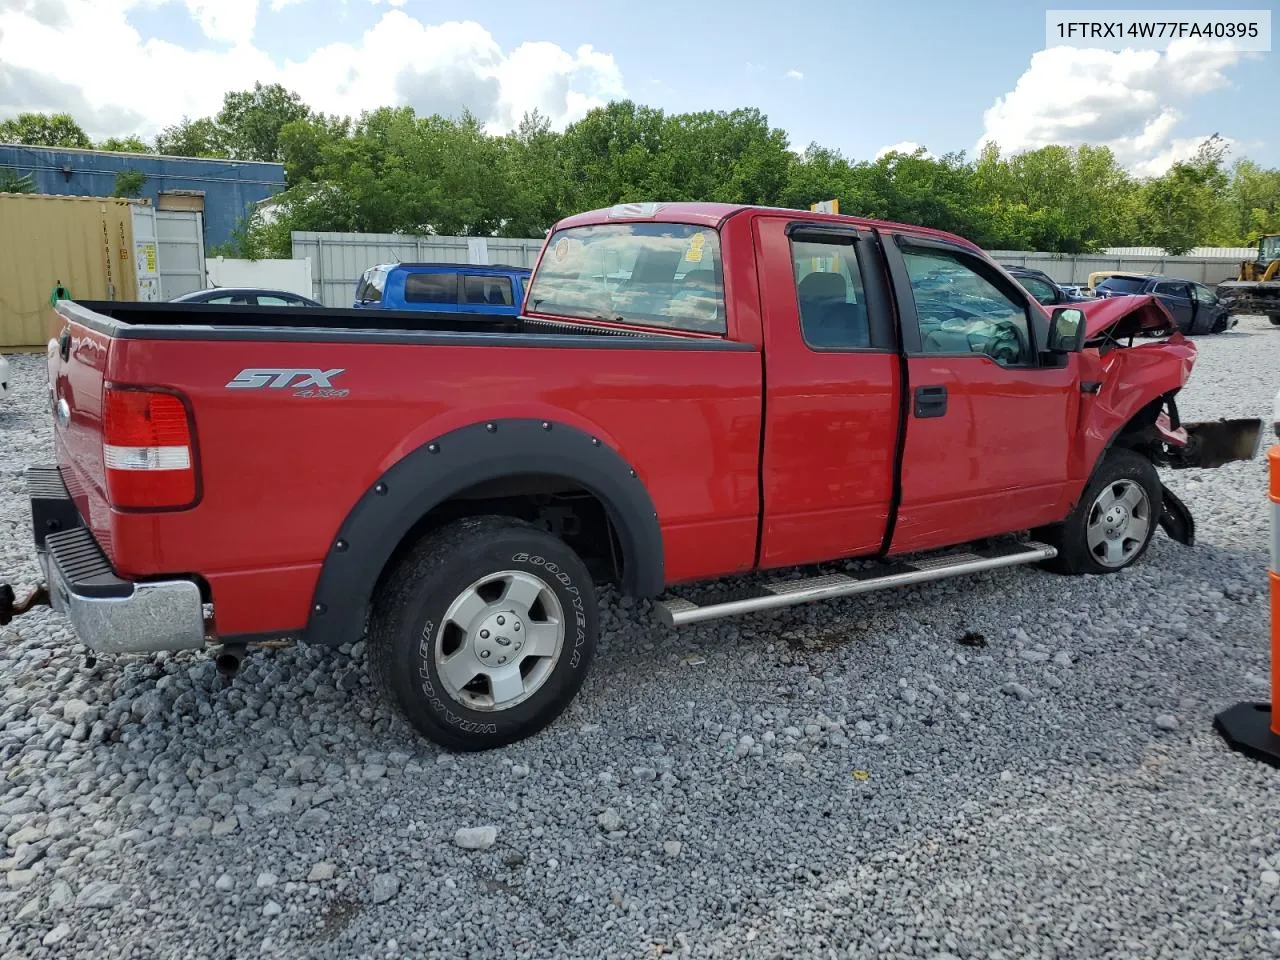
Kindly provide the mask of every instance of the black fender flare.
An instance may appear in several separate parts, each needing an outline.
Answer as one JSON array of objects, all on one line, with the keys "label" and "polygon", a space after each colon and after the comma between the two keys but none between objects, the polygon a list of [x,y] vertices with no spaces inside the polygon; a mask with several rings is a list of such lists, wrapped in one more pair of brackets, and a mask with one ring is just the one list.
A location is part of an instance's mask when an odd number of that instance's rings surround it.
[{"label": "black fender flare", "polygon": [[317,581],[303,639],[312,644],[335,646],[361,638],[370,601],[382,570],[407,533],[433,508],[473,485],[517,474],[550,474],[570,479],[595,495],[604,505],[618,537],[623,557],[623,591],[634,596],[656,596],[664,586],[663,541],[656,508],[636,470],[607,442],[571,425],[539,419],[494,419],[455,429],[414,449],[382,474],[351,508],[332,541]]}]

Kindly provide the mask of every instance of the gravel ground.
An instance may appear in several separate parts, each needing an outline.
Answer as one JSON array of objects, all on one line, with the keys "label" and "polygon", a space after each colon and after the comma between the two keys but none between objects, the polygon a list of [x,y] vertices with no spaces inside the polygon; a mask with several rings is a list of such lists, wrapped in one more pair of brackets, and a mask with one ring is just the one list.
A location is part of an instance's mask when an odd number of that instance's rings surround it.
[{"label": "gravel ground", "polygon": [[[576,703],[548,732],[502,751],[453,757],[420,740],[374,697],[360,649],[263,651],[224,689],[206,656],[103,658],[89,668],[62,619],[42,610],[0,630],[0,875],[0,957],[646,957],[664,952],[693,957],[1280,957],[1280,779],[1271,769],[1229,752],[1210,728],[1214,711],[1267,693],[1266,474],[1262,457],[1215,471],[1173,473],[1169,481],[1198,517],[1200,544],[1188,550],[1159,534],[1145,562],[1117,576],[1075,579],[1021,569],[673,632],[653,625],[642,608],[608,598],[597,665]],[[1232,333],[1200,339],[1201,360],[1180,404],[1185,417],[1269,416],[1280,369],[1280,330],[1248,317]],[[17,393],[0,412],[0,578],[34,581],[20,469],[50,457],[37,356],[14,360]]]}]

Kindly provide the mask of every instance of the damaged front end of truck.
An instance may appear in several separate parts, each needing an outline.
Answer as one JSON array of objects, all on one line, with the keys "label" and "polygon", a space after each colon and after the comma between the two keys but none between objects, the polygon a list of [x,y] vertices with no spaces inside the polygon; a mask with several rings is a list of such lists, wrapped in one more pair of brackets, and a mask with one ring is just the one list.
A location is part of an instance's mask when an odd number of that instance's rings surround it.
[{"label": "damaged front end of truck", "polygon": [[[1179,331],[1171,314],[1160,301],[1147,295],[1104,299],[1078,305],[1085,315],[1086,343],[1082,354],[1082,385],[1086,400],[1080,413],[1085,425],[1086,455],[1094,462],[1112,446],[1126,447],[1147,457],[1155,466],[1173,469],[1210,469],[1257,457],[1264,423],[1260,417],[1188,422],[1181,419],[1176,397],[1187,383],[1197,355],[1195,344]],[[1190,546],[1194,541],[1194,521],[1186,505],[1164,484],[1164,504],[1159,524],[1171,538]]]}]

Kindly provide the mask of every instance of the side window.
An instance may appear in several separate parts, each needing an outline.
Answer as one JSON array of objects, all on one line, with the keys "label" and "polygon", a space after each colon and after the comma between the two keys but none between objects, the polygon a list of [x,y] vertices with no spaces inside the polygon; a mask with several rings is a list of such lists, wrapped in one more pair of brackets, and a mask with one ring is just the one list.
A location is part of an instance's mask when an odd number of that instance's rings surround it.
[{"label": "side window", "polygon": [[1034,363],[1027,308],[971,267],[967,258],[941,251],[907,247],[902,253],[913,290],[923,352],[942,354],[982,354],[1005,366]]},{"label": "side window", "polygon": [[415,303],[427,303],[456,304],[458,291],[458,275],[454,273],[411,273],[406,276],[404,297],[406,302]]},{"label": "side window", "polygon": [[1032,277],[1020,277],[1019,280],[1022,286],[1041,304],[1051,304],[1055,302],[1057,296],[1055,290],[1048,284],[1042,280]]},{"label": "side window", "polygon": [[797,240],[792,242],[792,254],[802,333],[806,342],[815,349],[844,348],[868,348],[872,346],[867,306],[854,244]]},{"label": "side window", "polygon": [[1212,304],[1216,302],[1216,298],[1212,291],[1202,285],[1196,284],[1194,287],[1195,297],[1199,302],[1207,304]]},{"label": "side window", "polygon": [[511,306],[513,302],[512,283],[509,278],[488,276],[464,276],[463,281],[463,299],[466,304],[483,304],[505,306]]},{"label": "side window", "polygon": [[282,297],[270,295],[257,295],[257,301],[259,306],[286,306],[291,305],[291,301]]}]

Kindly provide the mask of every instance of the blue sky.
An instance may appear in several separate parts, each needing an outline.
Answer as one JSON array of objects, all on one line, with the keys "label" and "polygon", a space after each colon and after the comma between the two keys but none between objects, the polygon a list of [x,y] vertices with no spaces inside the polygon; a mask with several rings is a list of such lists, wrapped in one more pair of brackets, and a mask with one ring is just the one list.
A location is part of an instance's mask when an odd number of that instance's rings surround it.
[{"label": "blue sky", "polygon": [[1279,125],[1265,120],[1258,93],[1280,86],[1275,53],[1115,53],[1062,48],[1035,56],[1044,46],[1044,6],[1021,3],[921,2],[905,5],[842,0],[803,4],[727,2],[625,4],[418,0],[0,0],[0,114],[64,103],[106,133],[125,126],[145,134],[188,113],[212,112],[225,90],[278,79],[323,109],[348,112],[390,101],[450,112],[465,102],[496,129],[508,128],[528,106],[538,106],[561,126],[595,104],[619,95],[673,111],[757,106],[788,133],[796,149],[814,140],[864,159],[895,143],[924,144],[932,153],[973,149],[986,134],[1012,150],[1053,142],[1106,142],[1137,172],[1158,172],[1214,131],[1233,141],[1233,154],[1280,167]]}]

